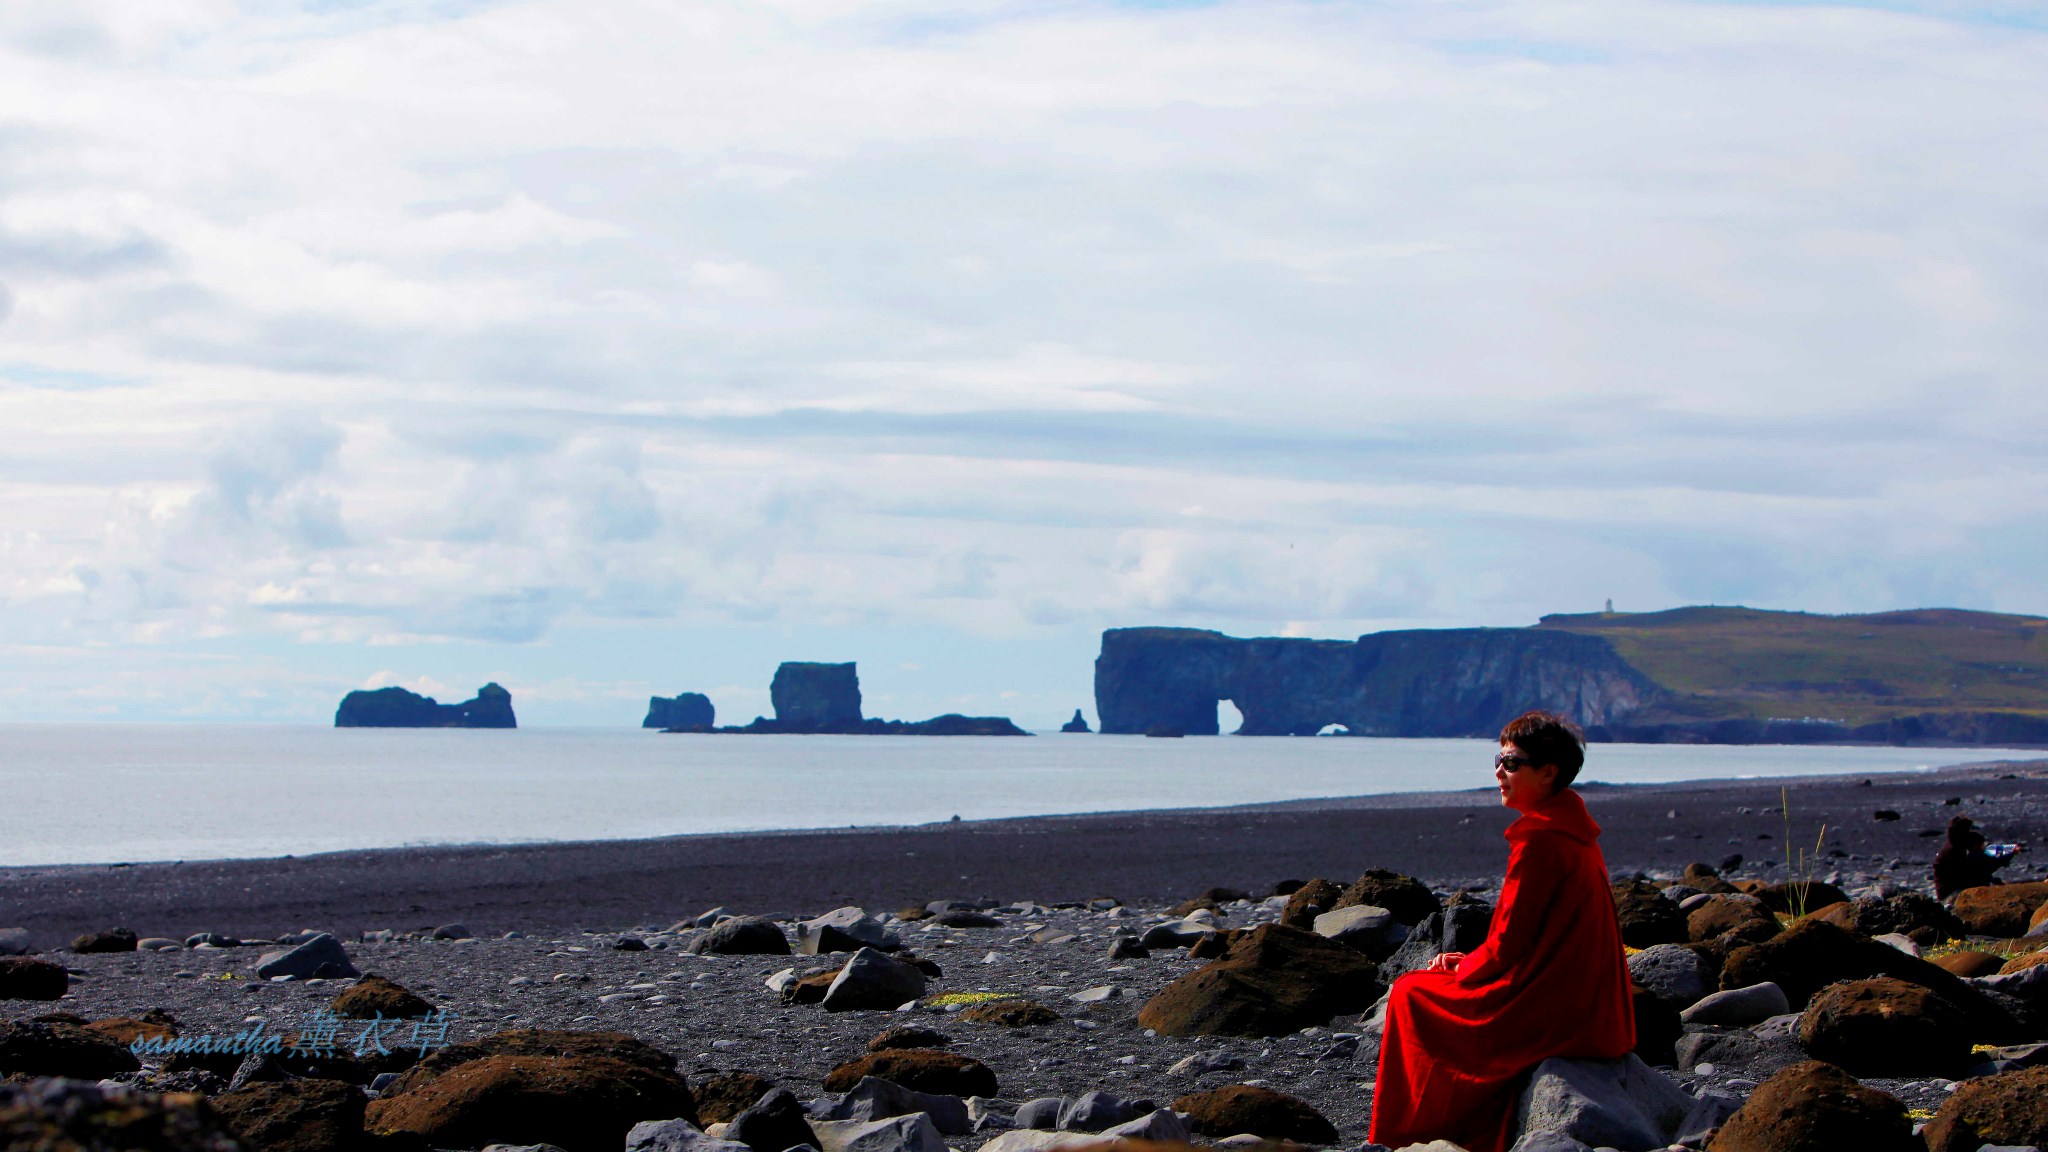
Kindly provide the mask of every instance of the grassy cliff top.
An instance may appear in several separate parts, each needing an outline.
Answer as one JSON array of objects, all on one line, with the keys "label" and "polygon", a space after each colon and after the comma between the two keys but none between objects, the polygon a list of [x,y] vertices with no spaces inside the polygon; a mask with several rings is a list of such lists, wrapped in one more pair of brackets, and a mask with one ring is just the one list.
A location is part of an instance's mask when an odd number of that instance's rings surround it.
[{"label": "grassy cliff top", "polygon": [[1688,607],[1653,613],[1601,613],[1545,616],[1537,627],[1602,635],[1635,667],[1667,688],[1694,697],[1675,706],[1692,715],[1830,719],[1859,724],[1906,713],[1979,710],[2048,714],[2048,619],[1950,609],[1923,609],[1863,615],[1834,616],[1730,607]]}]

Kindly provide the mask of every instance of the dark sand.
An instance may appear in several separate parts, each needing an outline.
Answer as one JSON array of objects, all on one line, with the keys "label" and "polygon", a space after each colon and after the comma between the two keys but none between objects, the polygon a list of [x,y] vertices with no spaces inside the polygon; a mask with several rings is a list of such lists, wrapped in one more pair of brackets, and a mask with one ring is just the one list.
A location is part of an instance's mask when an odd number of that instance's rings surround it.
[{"label": "dark sand", "polygon": [[[1368,867],[1389,867],[1444,886],[1497,884],[1506,856],[1500,832],[1510,817],[1490,791],[1303,801],[1251,807],[999,820],[894,828],[704,836],[580,843],[379,850],[260,860],[0,869],[0,926],[25,926],[48,943],[121,924],[145,936],[180,936],[205,929],[257,937],[309,926],[342,934],[460,922],[480,934],[660,926],[720,904],[740,913],[815,913],[848,903],[880,911],[941,898],[1058,901],[1108,895],[1132,902],[1172,902],[1215,884],[1263,894],[1283,878],[1352,878]],[[1783,860],[1786,846],[1779,788],[1790,787],[1793,842],[1811,851],[1821,824],[1830,827],[1822,869],[1896,874],[1900,884],[1924,884],[1940,830],[1957,811],[1976,818],[1992,838],[2034,845],[2007,876],[2039,876],[2048,868],[2048,760],[1868,776],[1586,788],[1614,871],[1670,870],[1739,853],[1754,861]],[[1874,820],[1879,808],[1903,814],[1895,823]]]}]

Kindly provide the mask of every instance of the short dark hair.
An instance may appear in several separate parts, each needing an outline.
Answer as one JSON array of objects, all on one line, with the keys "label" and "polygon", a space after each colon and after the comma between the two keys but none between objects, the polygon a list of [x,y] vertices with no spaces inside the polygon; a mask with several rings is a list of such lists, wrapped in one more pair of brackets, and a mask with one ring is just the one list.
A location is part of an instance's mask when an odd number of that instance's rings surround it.
[{"label": "short dark hair", "polygon": [[1584,762],[1584,739],[1577,726],[1561,715],[1542,711],[1529,711],[1509,722],[1500,733],[1499,742],[1513,744],[1531,759],[1534,766],[1555,765],[1558,770],[1556,786],[1561,789],[1574,781]]}]

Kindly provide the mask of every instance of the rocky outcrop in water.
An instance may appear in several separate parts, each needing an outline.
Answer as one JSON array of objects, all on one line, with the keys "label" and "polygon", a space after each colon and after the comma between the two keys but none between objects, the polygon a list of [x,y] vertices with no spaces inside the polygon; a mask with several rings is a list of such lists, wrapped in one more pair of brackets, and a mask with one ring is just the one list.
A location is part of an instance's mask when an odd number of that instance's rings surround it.
[{"label": "rocky outcrop in water", "polygon": [[700,693],[685,692],[671,698],[651,697],[647,714],[641,727],[677,731],[708,730],[715,723],[715,709],[708,697]]},{"label": "rocky outcrop in water", "polygon": [[950,713],[919,722],[863,717],[856,664],[785,662],[779,666],[771,685],[771,700],[777,712],[774,718],[758,717],[748,725],[720,728],[714,731],[738,734],[980,736],[1030,736],[1006,717],[973,717]]},{"label": "rocky outcrop in water", "polygon": [[1564,632],[1509,629],[1468,629],[1375,633],[1352,642],[1283,638],[1244,639],[1193,629],[1139,628],[1105,631],[1095,677],[1097,711],[1103,733],[1137,734],[1169,729],[1197,736],[1218,734],[1217,703],[1229,699],[1243,716],[1243,735],[1313,735],[1335,725],[1351,736],[1488,737],[1522,710],[1541,707],[1570,715],[1587,725],[1605,724],[1631,715],[1662,696],[1662,689],[1622,660],[1603,638]]},{"label": "rocky outcrop in water", "polygon": [[459,704],[443,705],[432,698],[398,687],[352,691],[340,702],[335,719],[335,727],[476,728],[512,729],[517,727],[509,692],[494,682],[481,687],[475,698]]},{"label": "rocky outcrop in water", "polygon": [[1090,733],[1091,729],[1081,710],[1077,708],[1072,719],[1062,726],[1060,732],[1068,734],[1085,734]]}]

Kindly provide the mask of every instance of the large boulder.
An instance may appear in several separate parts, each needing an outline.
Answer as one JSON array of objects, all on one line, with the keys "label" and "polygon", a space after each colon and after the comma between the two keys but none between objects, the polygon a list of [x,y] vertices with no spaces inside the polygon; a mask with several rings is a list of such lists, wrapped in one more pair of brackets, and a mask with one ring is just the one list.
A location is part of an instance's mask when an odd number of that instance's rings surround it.
[{"label": "large boulder", "polygon": [[1890,976],[1929,988],[1964,1006],[1973,1002],[1969,989],[1952,974],[1890,946],[1821,921],[1805,919],[1768,941],[1731,950],[1721,977],[1724,989],[1769,982],[1777,984],[1785,993],[1793,1010],[1802,1009],[1819,989],[1840,980]]},{"label": "large boulder", "polygon": [[780,927],[771,921],[750,917],[737,917],[720,922],[693,938],[687,946],[687,951],[698,954],[737,955],[790,955],[791,951],[788,941]]},{"label": "large boulder", "polygon": [[1308,881],[1289,895],[1280,917],[1281,924],[1306,930],[1312,929],[1316,916],[1333,909],[1343,894],[1343,889],[1325,878],[1316,878]]},{"label": "large boulder", "polygon": [[1427,886],[1413,877],[1385,869],[1370,868],[1342,893],[1333,906],[1332,910],[1361,905],[1369,905],[1387,909],[1401,924],[1414,925],[1442,908],[1441,902]]},{"label": "large boulder", "polygon": [[25,956],[0,957],[0,1000],[56,1001],[69,990],[69,974],[61,964]]},{"label": "large boulder", "polygon": [[1888,1094],[1865,1087],[1842,1070],[1818,1061],[1806,1061],[1778,1072],[1756,1088],[1747,1101],[1726,1121],[1707,1146],[1709,1152],[1923,1152],[1925,1148],[1913,1135],[1904,1104]]},{"label": "large boulder", "polygon": [[1337,1145],[1340,1136],[1333,1124],[1307,1102],[1287,1094],[1262,1087],[1240,1084],[1184,1095],[1173,1102],[1174,1111],[1187,1116],[1187,1124],[1197,1134],[1217,1138],[1247,1133],[1271,1140],[1318,1146]]},{"label": "large boulder", "polygon": [[919,1092],[937,1095],[996,1097],[1000,1094],[995,1074],[983,1063],[970,1057],[937,1049],[900,1049],[871,1053],[832,1069],[822,1084],[827,1091],[845,1092],[854,1088],[862,1078],[872,1076]]},{"label": "large boulder", "polygon": [[247,1147],[268,1152],[353,1152],[367,1143],[365,1135],[366,1098],[360,1088],[336,1080],[304,1079],[253,1084],[212,1097],[211,1102],[224,1127]]},{"label": "large boulder", "polygon": [[1636,948],[1647,948],[1657,944],[1682,943],[1689,939],[1686,914],[1657,887],[1644,881],[1629,881],[1612,885],[1611,890],[1624,944]]},{"label": "large boulder", "polygon": [[1409,934],[1409,928],[1396,919],[1389,910],[1374,905],[1354,905],[1318,915],[1313,922],[1313,930],[1316,934],[1354,948],[1376,960],[1382,960],[1392,955]]},{"label": "large boulder", "polygon": [[1797,1036],[1809,1055],[1838,1066],[1859,1077],[1950,1076],[1968,1064],[1973,1038],[1967,1012],[1924,987],[1885,976],[1832,984],[1815,995],[1802,1014]]},{"label": "large boulder", "polygon": [[334,999],[331,1008],[336,1015],[348,1019],[409,1019],[427,1016],[436,1010],[433,1004],[402,986],[380,975],[370,973]]},{"label": "large boulder", "polygon": [[1812,913],[1811,919],[1823,920],[1850,931],[1874,937],[1892,933],[1904,934],[1924,948],[1965,934],[1965,926],[1945,905],[1924,893],[1907,892],[1881,899],[1869,897],[1835,903]]},{"label": "large boulder", "polygon": [[1550,1059],[1537,1066],[1521,1096],[1516,1117],[1521,1143],[1541,1144],[1531,1137],[1565,1137],[1590,1147],[1610,1147],[1627,1152],[1640,1152],[1669,1145],[1697,1102],[1673,1080],[1650,1068],[1632,1055],[1613,1061]]},{"label": "large boulder", "polygon": [[97,1080],[139,1070],[140,1061],[126,1045],[100,1032],[72,1023],[15,1023],[0,1021],[0,1077],[16,1075],[31,1077],[64,1077],[88,1080]]},{"label": "large boulder", "polygon": [[436,1147],[477,1147],[492,1143],[552,1143],[570,1152],[616,1152],[630,1128],[642,1121],[694,1116],[694,1100],[682,1076],[607,1057],[532,1056],[490,1056],[463,1063],[416,1087],[380,1097],[368,1105],[368,1128],[379,1135],[412,1132]]},{"label": "large boulder", "polygon": [[1140,1025],[1173,1036],[1216,1034],[1256,1036],[1281,1035],[1326,1022],[1334,1015],[1364,1011],[1383,993],[1374,963],[1361,953],[1314,934],[1271,923],[1258,928],[1231,946],[1226,955],[1173,981],[1144,1005],[1139,1014]]},{"label": "large boulder", "polygon": [[819,1101],[816,1118],[833,1121],[870,1121],[917,1113],[928,1114],[943,1135],[967,1135],[975,1129],[965,1100],[957,1095],[925,1093],[873,1076],[864,1076],[836,1102]]},{"label": "large boulder", "polygon": [[1456,897],[1439,913],[1433,914],[1412,928],[1405,939],[1392,955],[1381,961],[1379,977],[1382,982],[1390,985],[1397,977],[1408,972],[1425,969],[1439,955],[1445,952],[1470,952],[1482,944],[1491,930],[1492,907],[1484,902],[1465,897]]},{"label": "large boulder", "polygon": [[284,976],[296,979],[356,977],[360,975],[341,943],[330,934],[322,932],[290,949],[267,952],[259,957],[255,970],[257,976],[266,980]]},{"label": "large boulder", "polygon": [[94,954],[132,952],[137,950],[137,936],[133,931],[124,927],[117,927],[110,930],[86,933],[75,938],[70,945],[73,953]]},{"label": "large boulder", "polygon": [[197,1093],[155,1093],[73,1079],[39,1079],[21,1083],[0,1083],[0,1148],[39,1152],[245,1152]]},{"label": "large boulder", "polygon": [[[628,1034],[613,1032],[524,1029],[510,1029],[436,1050],[404,1072],[399,1080],[386,1089],[386,1096],[414,1090],[465,1064],[497,1056],[546,1057],[580,1059],[604,1059],[630,1064],[658,1073],[673,1073],[676,1064],[674,1056]],[[698,1117],[693,1109],[668,1115],[681,1116],[695,1123]]]},{"label": "large boulder", "polygon": [[705,1124],[726,1123],[751,1107],[776,1087],[772,1080],[751,1072],[737,1071],[714,1075],[698,1081],[692,1088],[698,1120]]},{"label": "large boulder", "polygon": [[822,997],[822,1005],[827,1011],[878,1010],[890,1011],[921,998],[927,982],[924,972],[911,964],[900,961],[872,948],[862,947],[835,975]]},{"label": "large boulder", "polygon": [[922,1112],[899,1116],[867,1122],[854,1121],[828,1122],[817,1125],[821,1140],[831,1152],[949,1152],[934,1122]]},{"label": "large boulder", "polygon": [[1957,892],[1952,901],[1954,913],[1971,934],[1998,937],[2019,937],[2026,934],[2036,910],[2048,903],[2048,882],[2028,882],[1970,888]]},{"label": "large boulder", "polygon": [[1687,933],[1690,939],[1697,942],[1725,939],[1750,943],[1762,942],[1777,935],[1781,927],[1776,918],[1757,897],[1741,894],[1728,895],[1710,895],[1686,912]]},{"label": "large boulder", "polygon": [[797,923],[798,948],[806,955],[819,955],[840,952],[856,952],[863,948],[893,951],[901,949],[901,940],[878,920],[857,907],[842,907],[824,915]]},{"label": "large boulder", "polygon": [[1983,1145],[2048,1147],[2048,1067],[2038,1067],[1962,1082],[1943,1104],[1923,1133],[1928,1152],[1976,1152]]},{"label": "large boulder", "polygon": [[1711,1026],[1746,1027],[1758,1024],[1773,1017],[1790,1013],[1793,1007],[1782,988],[1770,981],[1738,988],[1725,989],[1702,998],[1680,1013],[1681,1023]]},{"label": "large boulder", "polygon": [[753,1152],[780,1152],[803,1145],[818,1147],[820,1142],[808,1123],[803,1104],[787,1088],[778,1088],[769,1093],[729,1123],[723,1138],[746,1145]]},{"label": "large boulder", "polygon": [[1649,947],[1628,958],[1628,966],[1633,980],[1660,1000],[1681,1011],[1718,987],[1718,976],[1698,951],[1674,944],[1662,944]]},{"label": "large boulder", "polygon": [[[637,1122],[627,1133],[623,1152],[752,1152],[746,1145],[707,1134],[689,1121],[679,1118],[671,1118],[666,1120]],[[552,1145],[526,1145],[515,1150],[509,1145],[494,1146],[497,1152],[550,1152]]]}]

